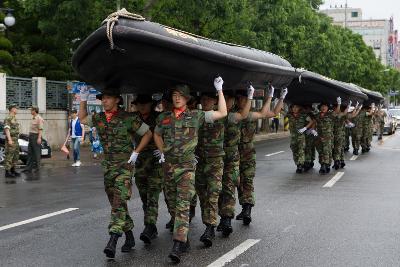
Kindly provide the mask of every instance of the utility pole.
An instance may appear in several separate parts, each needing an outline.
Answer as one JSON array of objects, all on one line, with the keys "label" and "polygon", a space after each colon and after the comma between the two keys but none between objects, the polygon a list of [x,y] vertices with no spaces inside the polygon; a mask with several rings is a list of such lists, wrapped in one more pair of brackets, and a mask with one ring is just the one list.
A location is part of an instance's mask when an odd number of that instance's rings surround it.
[{"label": "utility pole", "polygon": [[346,29],[347,27],[347,0],[346,0],[345,5],[345,25],[344,25]]}]

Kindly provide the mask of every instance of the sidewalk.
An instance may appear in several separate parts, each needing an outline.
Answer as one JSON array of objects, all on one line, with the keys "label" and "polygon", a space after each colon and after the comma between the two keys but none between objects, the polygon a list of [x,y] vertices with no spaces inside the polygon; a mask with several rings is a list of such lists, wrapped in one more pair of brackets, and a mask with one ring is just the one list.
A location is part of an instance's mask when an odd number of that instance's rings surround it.
[{"label": "sidewalk", "polygon": [[[72,165],[73,161],[72,153],[70,153],[70,160],[67,160],[66,155],[58,149],[52,149],[52,157],[49,159],[42,159],[42,165],[47,168],[56,167],[67,167]],[[82,165],[80,166],[101,166],[101,159],[92,159],[92,153],[89,146],[85,145],[86,146],[81,146],[81,150],[80,153]],[[257,134],[254,139],[255,143],[267,140],[280,139],[284,138],[289,137],[289,131],[284,132],[282,131],[277,133],[273,133]]]}]

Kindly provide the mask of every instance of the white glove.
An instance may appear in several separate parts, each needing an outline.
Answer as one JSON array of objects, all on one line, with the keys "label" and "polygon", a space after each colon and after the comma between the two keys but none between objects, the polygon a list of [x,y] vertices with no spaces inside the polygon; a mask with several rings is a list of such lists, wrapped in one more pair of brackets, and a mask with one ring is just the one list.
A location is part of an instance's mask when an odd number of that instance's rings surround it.
[{"label": "white glove", "polygon": [[162,153],[161,152],[161,151],[157,149],[158,150],[154,150],[153,153],[153,155],[158,158],[160,158]]},{"label": "white glove", "polygon": [[280,98],[281,99],[283,99],[281,100],[285,99],[286,96],[288,92],[288,90],[289,89],[285,88],[281,91]]},{"label": "white glove", "polygon": [[90,93],[89,89],[86,85],[84,86],[80,86],[80,101],[88,101],[88,98]]},{"label": "white glove", "polygon": [[165,158],[163,153],[161,153],[159,161],[160,165],[161,164],[165,162]]},{"label": "white glove", "polygon": [[307,129],[307,127],[304,127],[300,129],[299,128],[298,133],[303,134]]},{"label": "white glove", "polygon": [[222,87],[224,82],[222,78],[220,76],[214,79],[214,86],[217,91],[221,91],[223,89]]},{"label": "white glove", "polygon": [[371,106],[372,109],[376,108],[375,107],[375,103],[372,103]]},{"label": "white glove", "polygon": [[349,102],[348,107],[350,108],[352,104],[352,101],[350,99]]},{"label": "white glove", "polygon": [[251,85],[250,84],[247,90],[247,95],[249,100],[252,100],[253,98],[254,92],[255,90],[253,86]]},{"label": "white glove", "polygon": [[355,127],[355,124],[351,122],[348,123],[344,126],[347,128],[351,128]]},{"label": "white glove", "polygon": [[342,102],[341,97],[337,97],[337,104],[340,105],[341,105]]},{"label": "white glove", "polygon": [[317,137],[318,135],[317,131],[315,129],[311,129],[311,131],[310,131],[313,136]]},{"label": "white glove", "polygon": [[361,105],[360,104],[359,109],[362,109],[363,107],[363,105]]},{"label": "white glove", "polygon": [[275,90],[273,86],[271,85],[268,91],[268,97],[271,97],[272,98],[274,94],[274,90]]},{"label": "white glove", "polygon": [[128,163],[129,163],[133,165],[134,165],[138,157],[139,153],[138,153],[134,151],[134,153],[133,151],[128,161]]}]

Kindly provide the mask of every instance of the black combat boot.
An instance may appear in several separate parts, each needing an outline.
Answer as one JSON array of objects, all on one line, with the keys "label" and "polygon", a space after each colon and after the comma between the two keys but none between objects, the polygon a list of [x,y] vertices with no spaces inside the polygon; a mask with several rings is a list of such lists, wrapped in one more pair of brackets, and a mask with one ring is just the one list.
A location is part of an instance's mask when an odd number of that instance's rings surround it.
[{"label": "black combat boot", "polygon": [[331,167],[330,169],[330,164],[325,164],[326,173],[330,173]]},{"label": "black combat boot", "polygon": [[124,233],[126,237],[124,245],[121,248],[121,252],[130,252],[133,247],[135,246],[135,242],[133,234],[131,230],[128,231]]},{"label": "black combat boot", "polygon": [[370,146],[367,146],[366,151],[367,152],[371,151],[370,150]]},{"label": "black combat boot", "polygon": [[358,148],[356,151],[354,148],[353,153],[353,155],[359,155]]},{"label": "black combat boot", "polygon": [[251,214],[252,205],[250,204],[244,204],[243,207],[243,224],[245,225],[249,225],[251,222],[252,221]]},{"label": "black combat boot", "polygon": [[339,160],[335,160],[334,163],[333,167],[336,171],[337,170],[340,168],[340,161]]},{"label": "black combat boot", "polygon": [[299,164],[300,165],[297,165],[296,173],[302,173],[303,171],[303,165]]},{"label": "black combat boot", "polygon": [[16,177],[20,177],[21,175],[18,171],[17,173],[14,166],[12,169],[11,167],[11,173]]},{"label": "black combat boot", "polygon": [[344,168],[346,165],[344,160],[341,160],[340,163],[340,168]]},{"label": "black combat boot", "polygon": [[206,227],[206,229],[202,236],[200,237],[200,241],[203,242],[206,247],[210,247],[212,246],[212,242],[215,237],[215,227],[211,225],[208,224]]},{"label": "black combat boot", "polygon": [[242,210],[236,217],[236,220],[243,220],[243,207]]},{"label": "black combat boot", "polygon": [[233,229],[231,225],[231,218],[227,217],[222,217],[220,220],[220,225],[219,225],[223,236],[226,237],[228,237],[233,231]]},{"label": "black combat boot", "polygon": [[378,140],[382,140],[382,135],[379,135]]},{"label": "black combat boot", "polygon": [[173,248],[172,249],[168,257],[175,263],[180,263],[182,254],[186,252],[190,249],[190,244],[188,239],[186,243],[180,241],[174,240]]},{"label": "black combat boot", "polygon": [[168,229],[173,228],[174,224],[174,221],[172,217],[169,222],[166,224],[165,228]]},{"label": "black combat boot", "polygon": [[366,148],[362,148],[361,153],[363,154],[367,152],[367,149]]},{"label": "black combat boot", "polygon": [[303,171],[306,172],[309,170],[310,170],[310,162],[305,162],[303,166]]},{"label": "black combat boot", "polygon": [[195,208],[197,207],[193,206],[190,206],[189,219],[189,224],[195,216]]},{"label": "black combat boot", "polygon": [[349,147],[345,147],[344,150],[344,152],[347,152],[351,149]]},{"label": "black combat boot", "polygon": [[152,224],[147,224],[149,225],[146,225],[144,230],[143,231],[140,236],[140,240],[141,240],[146,244],[151,244],[151,240],[157,237],[158,233],[156,225]]},{"label": "black combat boot", "polygon": [[321,166],[319,171],[320,175],[321,173],[322,175],[327,173],[326,166],[325,164],[321,164]]},{"label": "black combat boot", "polygon": [[115,258],[116,248],[117,243],[118,239],[120,236],[118,234],[112,233],[110,235],[110,239],[105,248],[103,252],[105,253],[108,258]]},{"label": "black combat boot", "polygon": [[5,172],[5,177],[8,178],[15,178],[16,177],[11,171],[7,170]]}]

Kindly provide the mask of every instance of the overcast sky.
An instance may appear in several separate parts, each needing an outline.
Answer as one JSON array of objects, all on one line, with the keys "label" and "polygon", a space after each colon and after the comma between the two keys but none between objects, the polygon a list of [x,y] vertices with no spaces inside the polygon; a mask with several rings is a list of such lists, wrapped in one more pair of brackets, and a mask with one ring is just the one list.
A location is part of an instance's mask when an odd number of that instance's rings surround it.
[{"label": "overcast sky", "polygon": [[[400,30],[400,0],[347,0],[348,7],[357,8],[361,8],[363,12],[363,19],[371,19],[369,18],[378,19],[389,19],[392,15],[394,19],[395,29]],[[336,5],[340,6],[341,5],[345,6],[346,0],[325,0],[325,4],[321,6],[321,9],[326,9],[330,7],[330,5],[334,6]]]}]

